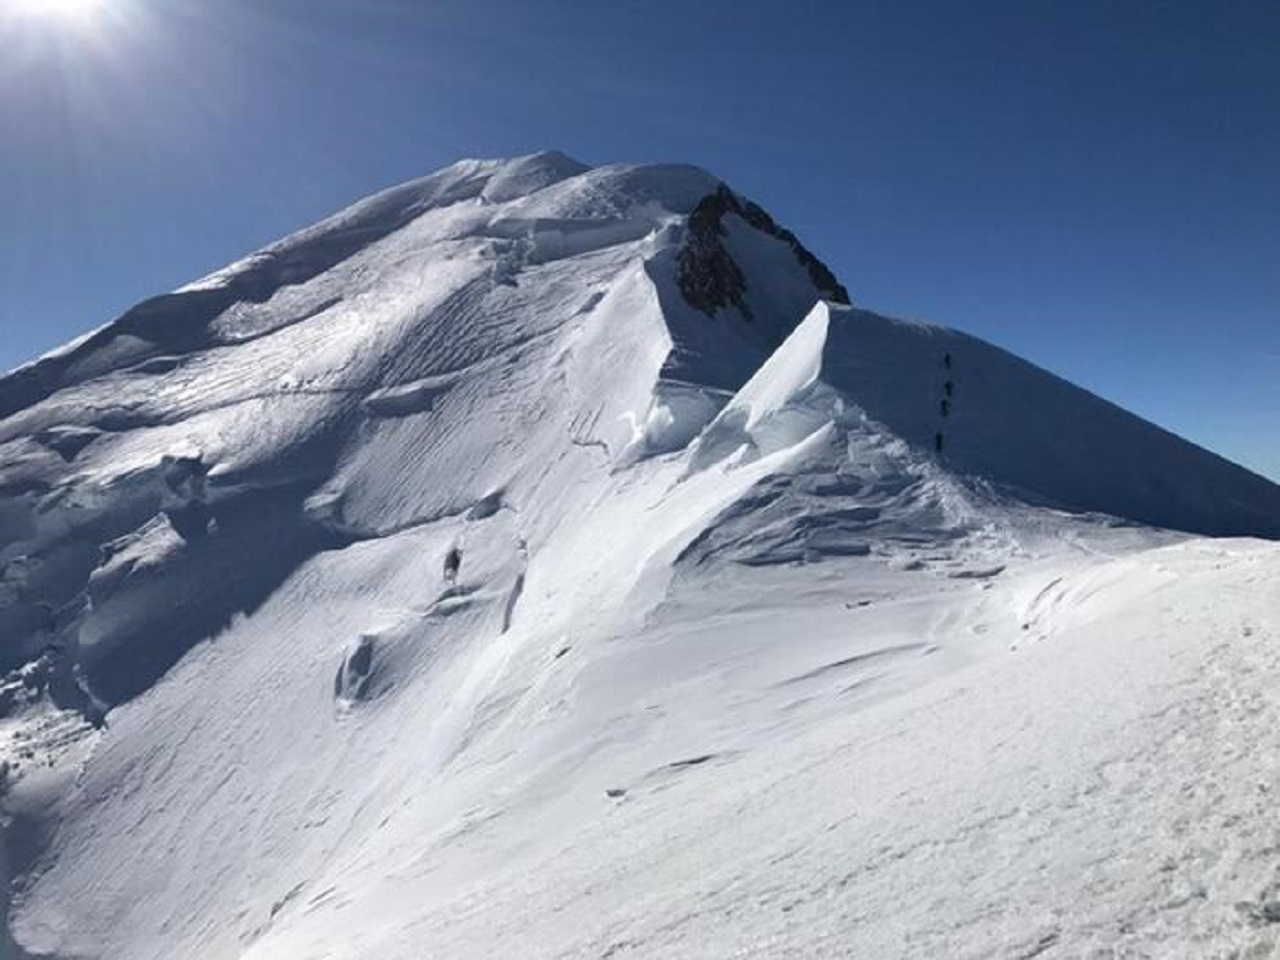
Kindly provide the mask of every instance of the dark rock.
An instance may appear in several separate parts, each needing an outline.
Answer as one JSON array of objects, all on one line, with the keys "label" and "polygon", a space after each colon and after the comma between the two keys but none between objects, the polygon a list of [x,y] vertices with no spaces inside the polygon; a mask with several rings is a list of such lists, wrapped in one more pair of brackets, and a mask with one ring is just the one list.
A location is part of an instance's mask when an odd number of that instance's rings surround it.
[{"label": "dark rock", "polygon": [[736,215],[752,227],[787,244],[824,297],[837,303],[850,304],[849,294],[827,266],[801,244],[792,232],[778,225],[769,214],[756,204],[740,198],[722,183],[716,191],[704,197],[689,214],[687,239],[678,256],[678,281],[682,294],[690,305],[710,316],[723,307],[736,307],[747,321],[753,319],[745,297],[747,286],[743,271],[730,255],[723,241],[726,232],[722,222],[726,215]]}]

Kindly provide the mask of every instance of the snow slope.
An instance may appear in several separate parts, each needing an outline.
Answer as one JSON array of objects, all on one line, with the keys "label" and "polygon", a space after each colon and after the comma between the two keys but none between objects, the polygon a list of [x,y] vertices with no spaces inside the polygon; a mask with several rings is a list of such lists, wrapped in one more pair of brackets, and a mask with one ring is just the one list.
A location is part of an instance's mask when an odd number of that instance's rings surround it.
[{"label": "snow slope", "polygon": [[676,166],[589,168],[551,152],[507,161],[466,161],[363,202],[0,379],[0,643],[10,955],[64,958],[731,955],[1078,956],[1092,949],[1268,955],[1280,909],[1268,792],[1274,787],[1278,547],[1260,540],[1199,541],[1183,533],[1280,538],[1280,488],[970,336],[839,306],[848,294],[791,233],[700,169]]},{"label": "snow slope", "polygon": [[1152,525],[1216,535],[1249,535],[1280,538],[1280,487],[1156,427],[1008,353],[958,331],[882,317],[869,312],[820,303],[721,416],[717,431],[728,432],[728,442],[781,430],[784,444],[791,433],[782,423],[830,387],[833,399],[819,402],[819,419],[831,416],[827,408],[852,401],[859,412],[917,448],[939,450],[948,469],[983,478],[1033,502],[1050,502],[1076,510],[1104,512]]}]

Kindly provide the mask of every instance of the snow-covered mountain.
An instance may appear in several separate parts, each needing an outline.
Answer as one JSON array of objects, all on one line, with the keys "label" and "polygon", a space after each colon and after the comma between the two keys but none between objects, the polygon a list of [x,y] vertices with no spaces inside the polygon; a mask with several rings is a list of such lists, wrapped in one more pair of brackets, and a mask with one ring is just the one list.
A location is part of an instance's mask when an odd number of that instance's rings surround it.
[{"label": "snow-covered mountain", "polygon": [[1189,535],[1280,538],[1280,488],[976,338],[854,309],[838,279],[791,233],[704,171],[683,166],[589,167],[549,152],[508,161],[467,161],[376,196],[205,279],[140,305],[114,322],[0,380],[0,623],[10,955],[64,958],[542,956],[1078,956],[1092,949],[1259,949],[1280,919],[1280,861],[1265,804],[1275,773],[1279,548],[1262,540],[1198,540]]}]

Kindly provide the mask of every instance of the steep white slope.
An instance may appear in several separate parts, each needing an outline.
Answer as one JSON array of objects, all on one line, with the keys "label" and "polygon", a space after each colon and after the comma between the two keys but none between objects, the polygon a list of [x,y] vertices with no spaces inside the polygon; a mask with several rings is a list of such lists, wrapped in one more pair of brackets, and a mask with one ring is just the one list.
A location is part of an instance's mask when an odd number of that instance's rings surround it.
[{"label": "steep white slope", "polygon": [[[1274,533],[1276,488],[975,339],[813,303],[845,292],[793,236],[703,172],[682,166],[586,168],[556,153],[507,161],[468,161],[381,195],[126,317],[0,381],[0,632],[5,663],[6,833],[14,951],[60,958],[670,955],[813,953],[909,953],[962,923],[974,954],[1052,932],[997,924],[974,877],[935,926],[899,901],[938,874],[925,810],[944,807],[938,851],[980,833],[984,806],[1008,807],[1022,770],[1057,770],[1043,726],[1027,725],[1062,674],[1157,712],[1175,701],[1148,628],[1157,623],[1188,662],[1210,637],[1237,644],[1222,670],[1249,669],[1242,690],[1273,675],[1275,548],[1243,541],[1212,547],[1103,516],[1065,514],[1045,502],[1213,532]],[[1118,837],[1098,817],[1133,818],[1155,801],[1141,793],[1070,806],[1072,772],[1052,797],[1093,856]],[[960,729],[997,752],[1011,729],[1022,730],[991,791],[930,758]],[[1097,716],[1056,704],[1065,739],[1084,729],[1101,764],[1126,713]],[[1223,945],[1266,922],[1266,893],[1209,932]],[[888,889],[839,879],[882,855],[897,864]],[[1043,883],[1079,879],[1070,850],[1049,847]],[[1144,887],[1120,880],[1090,918],[1129,909]],[[1088,924],[1062,921],[1045,949],[1074,950]],[[1114,465],[1087,457],[1136,447],[1147,461]],[[1021,865],[1024,835],[1013,831],[1000,855]],[[1261,754],[1241,750],[1238,771],[1263,776]],[[812,918],[845,895],[862,907]],[[883,811],[871,833],[847,817]]]},{"label": "steep white slope", "polygon": [[[802,727],[780,693],[773,704],[775,727],[733,751],[708,738],[694,754],[673,722],[650,740],[638,734],[655,705],[623,685],[610,723],[578,728],[596,753],[535,791],[520,783],[500,784],[427,841],[377,846],[362,877],[352,862],[298,893],[246,957],[477,956],[585,957],[860,956],[890,957],[1273,956],[1280,896],[1273,794],[1278,781],[1275,684],[1280,677],[1280,623],[1271,597],[1280,585],[1280,552],[1255,542],[1189,543],[1114,560],[1056,557],[1030,575],[988,591],[980,608],[933,598],[939,635],[985,630],[967,642],[1000,646],[1016,633],[1018,596],[1033,600],[1039,639],[881,703],[858,702],[833,664],[823,690],[807,692],[829,702],[825,721]],[[697,697],[751,689],[724,664],[722,684],[685,674],[666,699],[698,710]],[[717,635],[721,653],[742,645],[738,624],[658,640],[695,649]],[[810,638],[794,609],[773,628],[767,647]],[[874,621],[847,612],[841,628],[832,612],[820,635],[875,633]],[[616,683],[632,673],[635,656],[609,676]],[[918,640],[916,625],[904,618],[896,629]]]},{"label": "steep white slope", "polygon": [[[1188,545],[1073,571],[1051,568],[1017,588],[1050,587],[1038,609],[1043,642],[982,663],[877,707],[841,711],[801,735],[762,737],[740,754],[719,753],[697,766],[638,768],[613,806],[587,793],[564,813],[563,834],[530,850],[516,841],[524,824],[473,824],[474,838],[460,850],[442,850],[441,884],[424,922],[376,940],[385,955],[412,956],[415,943],[462,955],[723,957],[727,956],[1272,956],[1280,896],[1273,794],[1280,777],[1276,756],[1277,610],[1278,552],[1257,545]],[[490,860],[463,889],[448,886],[454,860],[486,847],[518,851],[507,863]],[[332,955],[319,938],[283,932],[261,955]],[[987,638],[1015,627],[1000,617],[996,594],[989,618],[955,618],[951,630],[988,626]],[[844,697],[834,669],[820,697]],[[791,634],[775,631],[771,641],[805,637],[801,620]],[[538,819],[524,829],[543,838],[553,831]]]},{"label": "steep white slope", "polygon": [[[0,612],[7,666],[23,664],[51,642],[78,648],[90,690],[108,704],[133,696],[236,611],[254,608],[315,551],[464,513],[477,503],[537,503],[540,489],[688,439],[719,406],[718,394],[680,383],[710,364],[719,380],[736,387],[765,354],[741,319],[665,314],[662,289],[649,275],[681,248],[684,218],[716,182],[692,167],[582,169],[553,153],[507,163],[467,162],[372,199],[198,284],[142,305],[92,337],[0,380],[0,492],[0,561],[40,566]],[[819,291],[789,247],[765,237],[775,248],[770,284],[781,282],[790,314],[773,322],[780,327],[797,321]],[[718,325],[723,357],[706,360],[676,344],[695,323]],[[563,519],[550,496],[535,521],[550,529]],[[177,617],[158,622],[167,607],[156,595],[185,597]],[[258,556],[257,568],[246,572],[236,561],[247,552]],[[117,668],[116,650],[127,636],[129,649]]]},{"label": "steep white slope", "polygon": [[1158,428],[994,346],[954,330],[882,317],[870,312],[823,303],[816,306],[779,351],[719,417],[711,432],[714,448],[702,451],[702,460],[742,441],[758,451],[790,442],[794,433],[837,417],[870,420],[916,448],[934,451],[949,471],[982,478],[1025,500],[1105,513],[1148,524],[1214,535],[1249,535],[1280,538],[1280,487]]}]

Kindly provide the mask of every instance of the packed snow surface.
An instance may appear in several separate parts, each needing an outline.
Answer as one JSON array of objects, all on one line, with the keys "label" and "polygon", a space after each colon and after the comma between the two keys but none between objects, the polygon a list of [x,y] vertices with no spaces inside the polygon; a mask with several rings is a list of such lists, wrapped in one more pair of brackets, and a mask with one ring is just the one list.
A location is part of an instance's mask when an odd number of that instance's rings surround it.
[{"label": "packed snow surface", "polygon": [[1280,488],[978,339],[829,302],[845,293],[795,237],[696,167],[588,167],[551,152],[507,161],[467,161],[379,195],[123,317],[0,380],[0,715],[9,929],[0,956],[56,958],[778,957],[1280,957],[1280,909]]}]

